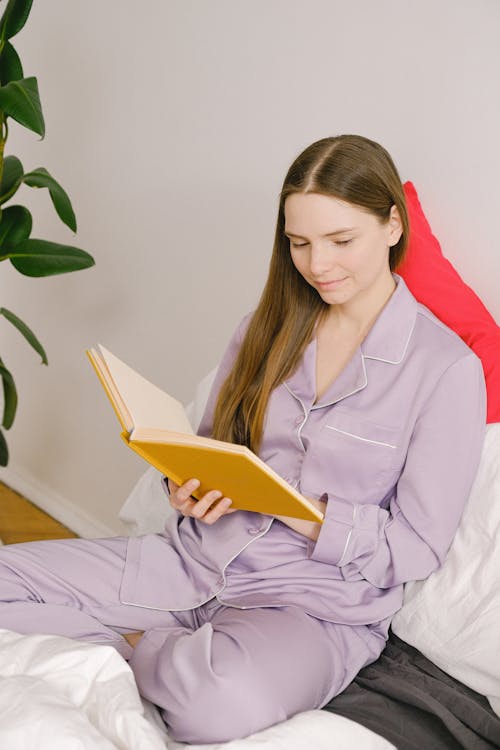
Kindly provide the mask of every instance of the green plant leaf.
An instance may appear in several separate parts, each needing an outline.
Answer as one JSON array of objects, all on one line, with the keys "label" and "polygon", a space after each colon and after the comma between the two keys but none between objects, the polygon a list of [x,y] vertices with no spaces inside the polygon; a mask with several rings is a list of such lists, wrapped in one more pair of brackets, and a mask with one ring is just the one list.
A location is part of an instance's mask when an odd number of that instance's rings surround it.
[{"label": "green plant leaf", "polygon": [[0,252],[4,246],[10,249],[15,248],[18,243],[28,238],[31,232],[32,226],[32,217],[28,209],[22,206],[15,205],[7,207],[3,210],[0,220]]},{"label": "green plant leaf", "polygon": [[5,255],[18,271],[28,276],[41,277],[65,273],[84,269],[94,265],[94,260],[91,255],[80,249],[74,247],[37,239],[26,239],[18,244],[14,249]]},{"label": "green plant leaf", "polygon": [[17,392],[13,377],[9,370],[4,365],[0,358],[0,375],[2,379],[4,400],[4,406],[2,424],[5,429],[10,429],[13,423],[16,413],[18,400],[17,396]]},{"label": "green plant leaf", "polygon": [[15,193],[21,184],[24,176],[24,169],[20,160],[15,156],[10,155],[5,157],[3,166],[2,179],[0,185],[0,205],[1,205],[11,198]]},{"label": "green plant leaf", "polygon": [[8,465],[9,456],[7,444],[4,436],[2,430],[0,430],[0,466],[4,467]]},{"label": "green plant leaf", "polygon": [[0,57],[0,84],[3,86],[12,81],[22,79],[23,77],[23,70],[21,61],[16,51],[10,42],[6,42]]},{"label": "green plant leaf", "polygon": [[29,77],[11,82],[0,88],[0,108],[7,115],[11,117],[22,125],[38,134],[43,138],[45,134],[45,125],[39,96],[37,80],[35,77]]},{"label": "green plant leaf", "polygon": [[24,26],[29,15],[33,0],[9,0],[6,8],[0,21],[0,37],[2,40],[9,39],[18,33]]},{"label": "green plant leaf", "polygon": [[53,204],[57,213],[63,222],[76,233],[77,228],[75,215],[68,195],[58,182],[53,178],[45,168],[40,167],[23,176],[23,180],[26,185],[37,188],[48,188]]},{"label": "green plant leaf", "polygon": [[31,329],[13,313],[5,308],[0,308],[0,315],[3,315],[24,337],[27,341],[40,356],[42,361],[42,364],[47,365],[48,361],[46,353],[43,347],[38,339]]}]

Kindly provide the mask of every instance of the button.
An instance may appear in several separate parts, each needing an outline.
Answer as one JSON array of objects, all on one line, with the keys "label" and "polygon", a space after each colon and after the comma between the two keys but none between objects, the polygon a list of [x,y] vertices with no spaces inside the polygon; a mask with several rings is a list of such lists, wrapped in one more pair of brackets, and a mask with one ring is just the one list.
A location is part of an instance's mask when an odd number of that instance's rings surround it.
[{"label": "button", "polygon": [[298,417],[297,419],[296,417],[295,424],[296,426],[300,426],[301,425],[303,421],[303,417]]},{"label": "button", "polygon": [[260,533],[261,528],[251,527],[249,528],[248,529],[248,533],[252,535],[256,535],[256,534]]}]

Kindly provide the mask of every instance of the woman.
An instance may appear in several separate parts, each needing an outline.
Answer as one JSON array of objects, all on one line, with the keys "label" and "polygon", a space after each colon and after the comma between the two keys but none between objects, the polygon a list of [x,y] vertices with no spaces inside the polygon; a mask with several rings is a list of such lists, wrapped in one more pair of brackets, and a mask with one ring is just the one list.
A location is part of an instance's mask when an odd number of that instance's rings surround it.
[{"label": "woman", "polygon": [[160,706],[173,738],[189,742],[220,742],[250,734],[304,710],[323,706],[383,651],[392,615],[401,607],[404,582],[426,577],[442,563],[457,527],[478,466],[485,427],[485,388],[481,364],[469,348],[412,297],[402,279],[393,273],[404,254],[409,229],[403,191],[393,160],[381,146],[363,137],[345,135],[312,143],[293,163],[283,183],[269,277],[257,310],[240,323],[221,362],[199,432],[247,445],[326,514],[321,524],[236,510],[215,488],[198,501],[190,498],[198,480],[170,486],[170,502],[174,509],[163,534],[130,539],[72,540],[14,545],[1,550],[0,597],[10,605],[0,607],[0,626],[23,632],[49,632],[114,645],[129,661],[142,694]]}]

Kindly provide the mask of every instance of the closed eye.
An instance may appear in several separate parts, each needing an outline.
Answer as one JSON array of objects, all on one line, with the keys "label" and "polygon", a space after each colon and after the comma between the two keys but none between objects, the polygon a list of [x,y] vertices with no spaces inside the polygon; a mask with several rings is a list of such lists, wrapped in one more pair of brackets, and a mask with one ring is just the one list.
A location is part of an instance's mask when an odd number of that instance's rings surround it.
[{"label": "closed eye", "polygon": [[[349,238],[351,239],[333,241],[333,245],[334,244],[340,247],[344,247],[350,244],[353,240],[353,238]],[[296,248],[300,248],[305,247],[309,245],[310,244],[306,242],[304,243],[297,243],[290,240],[291,247]]]}]

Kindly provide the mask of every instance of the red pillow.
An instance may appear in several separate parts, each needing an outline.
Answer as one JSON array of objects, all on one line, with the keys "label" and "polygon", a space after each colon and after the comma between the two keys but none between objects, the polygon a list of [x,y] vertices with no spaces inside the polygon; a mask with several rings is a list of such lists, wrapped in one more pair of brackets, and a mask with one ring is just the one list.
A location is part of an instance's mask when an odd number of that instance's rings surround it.
[{"label": "red pillow", "polygon": [[406,182],[404,186],[409,216],[410,227],[409,246],[404,260],[396,270],[404,279],[416,299],[431,310],[440,320],[457,333],[482,361],[486,382],[488,401],[487,422],[500,422],[500,328],[473,290],[467,286],[449,261],[443,256],[439,242],[433,234],[421,207],[415,187],[411,182]]}]

